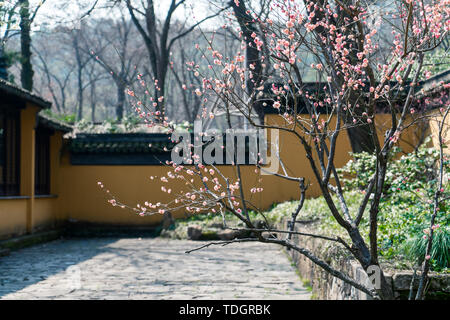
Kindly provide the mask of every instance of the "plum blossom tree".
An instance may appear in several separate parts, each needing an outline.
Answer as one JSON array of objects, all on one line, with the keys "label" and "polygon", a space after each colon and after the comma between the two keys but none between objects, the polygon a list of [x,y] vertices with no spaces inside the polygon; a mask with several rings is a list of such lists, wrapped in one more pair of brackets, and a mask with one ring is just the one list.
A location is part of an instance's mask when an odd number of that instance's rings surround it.
[{"label": "plum blossom tree", "polygon": [[[278,0],[271,3],[269,18],[263,21],[268,54],[260,54],[261,64],[270,63],[276,71],[274,75],[266,78],[255,75],[255,64],[247,63],[243,51],[250,46],[262,51],[264,43],[256,33],[250,35],[251,41],[244,37],[244,33],[235,23],[233,15],[228,13],[228,21],[220,28],[235,28],[242,40],[239,53],[229,56],[215,50],[213,40],[206,48],[198,47],[202,55],[201,61],[187,63],[190,71],[201,80],[201,85],[194,90],[204,106],[211,100],[219,101],[228,118],[232,112],[238,112],[255,128],[281,131],[293,136],[306,153],[306,160],[313,172],[330,214],[347,233],[347,239],[293,231],[296,218],[302,207],[307,186],[303,177],[289,175],[280,157],[281,172],[271,172],[275,177],[297,182],[301,200],[286,230],[273,229],[270,225],[263,228],[258,227],[248,214],[248,210],[255,210],[264,218],[264,214],[244,195],[247,188],[252,193],[265,192],[258,186],[249,186],[242,180],[236,152],[230,156],[236,173],[233,177],[224,173],[214,164],[205,165],[197,151],[199,140],[187,145],[189,162],[182,164],[168,160],[168,174],[160,178],[162,191],[173,194],[173,200],[168,203],[148,203],[131,208],[111,195],[110,204],[128,208],[140,215],[160,214],[182,209],[192,213],[209,212],[221,213],[230,212],[244,223],[246,228],[256,234],[256,238],[229,240],[219,244],[247,241],[257,241],[276,244],[297,251],[334,276],[375,298],[391,300],[395,297],[380,265],[377,239],[380,206],[391,151],[405,128],[414,126],[417,118],[415,95],[419,90],[421,81],[428,76],[422,69],[424,57],[437,48],[448,35],[450,24],[450,0],[413,1],[394,1],[390,4],[349,0],[311,1]],[[356,212],[350,211],[335,164],[338,138],[344,130],[356,130],[362,127],[368,130],[376,158],[373,175],[367,184],[363,198]],[[304,248],[290,240],[293,234],[308,237],[315,237],[334,242],[347,250],[368,274],[375,269],[379,270],[379,284],[372,286],[361,284]],[[275,123],[257,123],[253,116],[255,103],[274,109],[283,121]],[[159,108],[136,96],[135,111],[151,125]],[[377,129],[376,113],[382,110],[392,115],[390,126],[383,137]],[[391,27],[391,46],[380,55],[382,37],[378,36],[379,29]],[[423,299],[423,284],[426,280],[429,265],[426,258],[416,299]],[[439,111],[441,133],[449,107],[447,102]],[[367,239],[361,232],[361,222],[364,218],[369,222],[369,233]],[[266,172],[260,154],[255,169],[256,174]],[[435,202],[445,201],[441,183],[435,197]],[[183,181],[184,189],[176,192],[172,191],[174,181]],[[313,83],[304,81],[305,72],[313,73],[316,79]],[[205,106],[202,113],[203,118],[214,117]],[[200,68],[200,64],[205,64],[209,73]],[[434,229],[434,222],[431,218],[430,234]],[[234,0],[235,7],[240,6],[240,0]],[[248,90],[249,81],[253,81],[252,90]],[[284,239],[275,234],[287,234]],[[247,10],[246,14],[250,16],[255,14]],[[443,141],[440,137],[441,153]],[[131,89],[128,94],[135,96]]]}]

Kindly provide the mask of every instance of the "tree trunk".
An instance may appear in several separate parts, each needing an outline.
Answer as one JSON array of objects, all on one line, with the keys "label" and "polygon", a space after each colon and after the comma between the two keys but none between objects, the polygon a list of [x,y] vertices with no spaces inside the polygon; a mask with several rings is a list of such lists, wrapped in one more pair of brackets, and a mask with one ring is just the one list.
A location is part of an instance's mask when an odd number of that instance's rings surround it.
[{"label": "tree trunk", "polygon": [[82,73],[82,69],[80,68],[79,67],[77,79],[78,85],[78,108],[77,119],[79,122],[82,118],[83,114],[83,92]]},{"label": "tree trunk", "polygon": [[4,44],[0,44],[0,79],[8,80],[8,73],[7,69],[8,69],[7,59],[4,52]]},{"label": "tree trunk", "polygon": [[92,123],[95,123],[95,117],[96,105],[95,88],[96,87],[94,83],[92,83],[91,86],[90,98],[91,102],[91,119]]},{"label": "tree trunk", "polygon": [[394,296],[393,291],[391,285],[387,281],[384,274],[382,269],[377,261],[373,261],[371,254],[364,241],[358,229],[354,228],[348,232],[351,239],[353,243],[352,248],[352,254],[357,260],[367,273],[370,267],[374,267],[379,270],[378,274],[379,278],[374,280],[380,285],[375,289],[382,300],[393,300]]},{"label": "tree trunk", "polygon": [[96,109],[96,105],[95,101],[91,101],[91,122],[94,123],[95,123],[95,119],[96,115],[95,116]]},{"label": "tree trunk", "polygon": [[79,32],[77,32],[74,37],[73,42],[73,46],[75,50],[75,56],[77,64],[77,74],[78,96],[78,107],[77,120],[79,121],[82,119],[83,115],[83,91],[84,91],[82,79],[82,75],[83,67],[84,67],[81,60],[81,55],[79,45]]},{"label": "tree trunk", "polygon": [[[368,124],[360,125],[353,127],[348,127],[347,132],[348,136],[353,153],[367,152],[372,154],[375,150],[375,145],[373,141],[372,134],[370,128]],[[347,125],[351,126],[353,124],[351,119],[344,119]]]},{"label": "tree trunk", "polygon": [[121,121],[123,118],[124,109],[125,97],[125,86],[121,84],[117,84],[117,96],[116,113],[116,117],[118,121]]},{"label": "tree trunk", "polygon": [[[162,122],[164,121],[165,107],[165,98],[164,100],[165,90],[165,84],[167,68],[168,66],[167,59],[163,59],[162,64],[161,62],[162,65],[158,67],[157,79],[158,81],[158,85],[157,89],[155,86],[155,101],[157,104],[155,111],[160,112],[160,115],[155,117],[156,122]],[[160,100],[158,99],[162,97],[163,97],[163,101],[158,101]]]},{"label": "tree trunk", "polygon": [[379,294],[382,300],[394,300],[394,298],[395,298],[393,293],[392,286],[388,283],[386,278],[383,272],[381,271],[380,285]]},{"label": "tree trunk", "polygon": [[21,83],[23,88],[31,92],[33,88],[33,77],[34,73],[31,62],[31,48],[30,23],[29,0],[20,0],[20,18],[21,40]]},{"label": "tree trunk", "polygon": [[[248,15],[245,2],[241,0],[238,7],[234,1],[230,1],[229,3],[233,8],[236,18],[237,19],[246,41],[246,70],[252,70],[253,75],[252,79],[247,75],[246,84],[246,90],[249,96],[253,94],[256,87],[259,86],[261,80],[262,70],[261,58],[252,37],[251,38],[252,33],[258,33],[258,29],[256,27],[252,17]],[[254,103],[253,108],[258,116],[260,123],[264,123],[264,106],[260,103]],[[252,69],[250,67],[250,65],[254,65]]]}]

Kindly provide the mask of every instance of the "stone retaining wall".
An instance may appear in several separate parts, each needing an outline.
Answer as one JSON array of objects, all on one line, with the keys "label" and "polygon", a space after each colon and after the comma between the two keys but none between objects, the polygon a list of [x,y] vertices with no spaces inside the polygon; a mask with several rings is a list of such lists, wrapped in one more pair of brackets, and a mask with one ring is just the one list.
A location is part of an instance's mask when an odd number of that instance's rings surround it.
[{"label": "stone retaining wall", "polygon": [[[321,268],[299,253],[294,250],[286,251],[296,265],[300,275],[303,279],[309,281],[312,287],[315,298],[319,299],[334,300],[370,300],[371,297],[327,273]],[[366,285],[370,283],[366,273],[357,261],[351,259],[345,250],[327,241],[315,238],[294,235],[292,239],[299,246],[307,249],[339,270],[345,273],[362,284]],[[412,278],[413,272],[408,270],[396,270],[394,271],[384,271],[387,281],[392,285],[396,299],[407,299]],[[427,299],[450,299],[450,274],[444,274],[430,273],[430,288],[428,292]],[[314,226],[296,225],[296,231],[303,232],[313,232]],[[286,229],[287,219],[278,227]],[[418,281],[416,278],[415,287],[417,287]]]}]

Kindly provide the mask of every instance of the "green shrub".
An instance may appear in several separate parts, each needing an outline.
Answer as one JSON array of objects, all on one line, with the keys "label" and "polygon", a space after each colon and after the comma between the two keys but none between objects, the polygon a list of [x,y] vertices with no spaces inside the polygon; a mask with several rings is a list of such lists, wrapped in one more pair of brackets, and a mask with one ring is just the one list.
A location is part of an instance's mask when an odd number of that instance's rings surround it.
[{"label": "green shrub", "polygon": [[[386,177],[386,185],[380,203],[378,221],[378,244],[380,256],[386,259],[401,260],[405,258],[413,263],[419,262],[419,257],[424,257],[424,249],[419,252],[420,244],[425,245],[423,229],[429,228],[434,203],[433,199],[436,189],[438,175],[435,168],[439,160],[439,154],[437,150],[423,146],[415,152],[394,158],[395,154],[399,149],[392,153]],[[350,161],[339,171],[346,190],[344,196],[350,212],[354,217],[364,196],[363,192],[374,171],[376,158],[368,153],[354,154],[354,159]],[[448,227],[450,223],[450,207],[447,201],[442,201],[438,210],[435,223],[443,226],[437,231],[433,246],[433,253],[430,261],[433,270],[442,270],[448,268],[449,244]],[[306,200],[300,216],[321,218],[320,228],[322,233],[333,235],[338,235],[348,240],[348,236],[343,228],[333,218],[323,197]],[[368,207],[359,227],[362,235],[368,240],[369,230]],[[282,204],[271,211],[286,214],[283,209],[287,209],[291,212],[298,202],[290,202],[289,206]],[[449,198],[448,183],[444,187],[444,198]],[[445,172],[449,173],[449,161],[445,158],[444,165]],[[333,202],[338,203],[337,198],[333,196]],[[416,251],[416,255],[411,254]]]},{"label": "green shrub", "polygon": [[[436,169],[439,161],[439,153],[437,149],[425,147],[428,140],[417,151],[394,158],[399,149],[393,151],[386,175],[386,185],[380,203],[378,230],[378,243],[381,255],[388,259],[405,256],[412,262],[419,262],[424,258],[426,241],[423,237],[423,230],[429,228],[430,220],[434,204],[433,200],[438,180],[438,173]],[[376,158],[372,155],[364,153],[354,155],[354,160],[348,162],[346,166],[339,170],[346,190],[364,190],[373,174]],[[448,267],[448,261],[449,251],[448,226],[450,222],[448,201],[441,201],[436,218],[436,224],[443,226],[436,234],[436,238],[433,243],[432,268],[437,271]],[[361,223],[362,234],[366,235],[370,223],[364,218]],[[355,199],[346,195],[346,198],[350,207],[353,201],[358,205],[362,197]],[[444,172],[448,174],[449,170],[449,160],[444,157]],[[445,184],[443,198],[449,198],[448,184]]]},{"label": "green shrub", "polygon": [[[433,270],[440,271],[449,268],[450,262],[450,227],[442,227],[435,230],[433,237],[432,247],[430,255],[430,263]],[[425,257],[426,248],[428,244],[428,240],[425,236],[417,235],[409,239],[403,244],[403,249],[410,260],[421,264]]]},{"label": "green shrub", "polygon": [[46,109],[41,111],[41,113],[50,117],[51,118],[64,122],[68,124],[74,124],[76,120],[76,114],[74,113],[66,114],[62,114],[56,113],[51,111],[51,109]]},{"label": "green shrub", "polygon": [[[430,185],[434,186],[437,176],[435,168],[439,158],[439,151],[433,148],[427,148],[426,146],[430,138],[428,138],[422,146],[418,148],[417,152],[413,152],[401,156],[397,159],[394,158],[400,153],[400,148],[394,148],[390,156],[390,161],[386,172],[384,193],[386,197],[401,191],[414,191],[418,189],[427,189]],[[355,189],[364,190],[373,175],[375,171],[376,160],[375,155],[364,152],[353,155],[354,160],[350,160],[343,168],[338,169],[339,174],[341,175],[344,186],[346,190],[353,190]],[[448,172],[449,168],[449,162],[445,161],[445,171]]]},{"label": "green shrub", "polygon": [[[421,147],[414,153],[408,154],[391,160],[386,178],[387,186],[380,202],[378,228],[378,244],[380,257],[386,260],[392,260],[400,262],[422,263],[425,254],[426,239],[423,239],[424,229],[429,228],[431,215],[433,211],[433,198],[436,190],[437,176],[434,168],[439,158],[438,152],[432,148]],[[363,190],[373,173],[370,171],[375,162],[375,158],[367,154],[359,154],[339,172],[345,176],[344,182],[346,189],[344,195],[350,214],[354,217],[364,196]],[[449,268],[450,244],[449,226],[450,222],[450,208],[449,201],[441,201],[435,222],[441,226],[435,233],[430,261],[432,270],[437,271],[444,271]],[[306,200],[297,220],[320,220],[317,233],[333,236],[339,236],[349,241],[349,237],[345,230],[339,225],[331,214],[323,197]],[[288,201],[273,206],[265,215],[270,225],[274,226],[284,218],[290,217],[298,205],[298,201]],[[195,215],[182,222],[178,220],[177,225],[183,225],[202,222],[207,223],[215,222],[219,223],[223,220],[221,214],[209,214]],[[360,231],[368,244],[369,226],[368,213],[369,207],[361,220]],[[226,213],[226,220],[231,225],[239,220],[230,213]],[[249,214],[252,220],[263,219],[258,213],[250,210]],[[443,198],[450,198],[448,183],[444,186],[444,193]],[[445,159],[445,169],[448,174],[449,160]],[[338,204],[338,199],[333,195],[333,202]]]}]

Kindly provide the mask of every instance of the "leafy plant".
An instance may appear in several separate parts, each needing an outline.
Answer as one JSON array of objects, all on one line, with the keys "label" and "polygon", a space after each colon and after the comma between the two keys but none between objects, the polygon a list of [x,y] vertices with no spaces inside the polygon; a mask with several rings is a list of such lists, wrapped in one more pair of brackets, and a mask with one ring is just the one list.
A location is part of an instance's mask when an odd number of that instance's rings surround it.
[{"label": "leafy plant", "polygon": [[75,113],[63,114],[53,112],[51,109],[46,109],[40,112],[54,119],[64,122],[68,124],[74,124],[76,121],[76,115]]},{"label": "leafy plant", "polygon": [[139,117],[135,115],[131,114],[133,115],[128,115],[124,117],[123,116],[122,123],[124,126],[126,131],[131,131],[137,128],[139,124],[141,121]]},{"label": "leafy plant", "polygon": [[[432,247],[430,257],[431,267],[436,271],[441,271],[450,267],[450,229],[448,226],[439,228],[434,231]],[[422,236],[418,235],[417,236],[410,238],[404,243],[403,248],[409,259],[420,264],[424,261],[427,243],[427,239],[426,235]]]},{"label": "leafy plant", "polygon": [[[399,148],[393,149],[390,156],[391,162],[386,173],[384,195],[390,196],[400,191],[412,191],[420,189],[426,189],[434,183],[436,178],[436,174],[434,168],[439,158],[439,154],[438,150],[426,146],[430,140],[428,137],[425,142],[417,151],[402,156],[396,160],[391,160],[398,156]],[[344,186],[348,190],[353,190],[355,189],[364,190],[373,175],[376,162],[375,155],[364,152],[353,155],[354,160],[350,160],[344,167],[337,170],[343,177]],[[444,170],[449,171],[449,164],[447,160]]]},{"label": "leafy plant", "polygon": [[[439,158],[439,153],[437,149],[427,147],[429,137],[417,151],[398,157],[399,149],[393,150],[391,161],[386,173],[386,184],[380,204],[379,227],[378,241],[381,255],[388,259],[405,255],[412,262],[416,262],[421,254],[422,261],[425,254],[425,247],[426,241],[423,237],[423,230],[429,227],[430,214],[433,210],[433,200],[437,179],[436,168]],[[375,156],[366,153],[354,154],[354,160],[348,162],[339,172],[343,177],[344,185],[347,190],[358,190],[361,195],[374,173],[375,163]],[[433,244],[432,269],[439,270],[448,267],[448,238],[448,229],[443,228],[438,234]],[[450,223],[448,213],[450,209],[446,201],[442,201],[436,219],[436,223],[447,227]],[[444,172],[449,172],[449,160],[444,158]],[[364,232],[368,227],[368,222],[364,217],[361,223]],[[446,187],[443,194],[449,193]],[[347,199],[352,203],[352,198]]]}]

